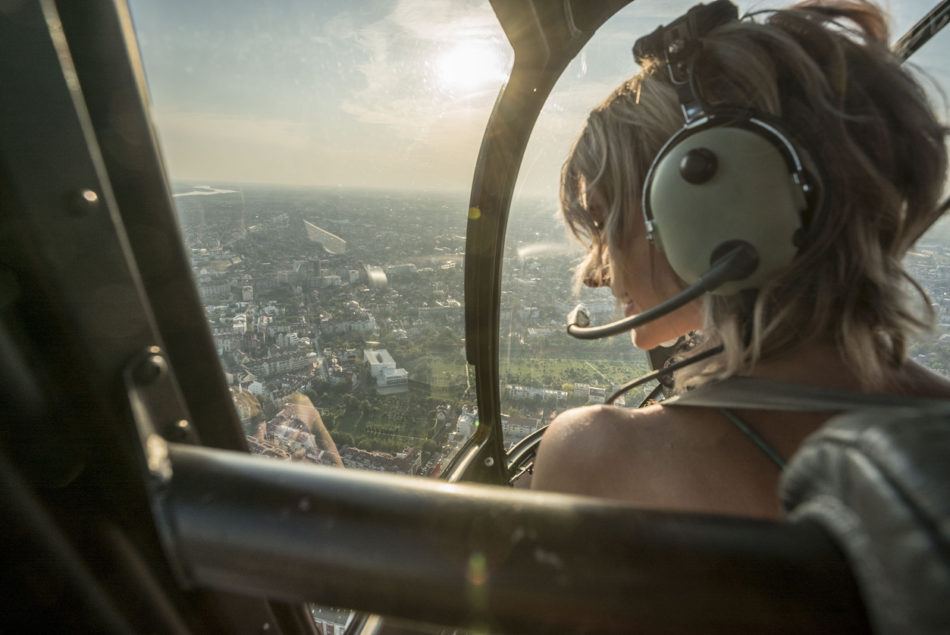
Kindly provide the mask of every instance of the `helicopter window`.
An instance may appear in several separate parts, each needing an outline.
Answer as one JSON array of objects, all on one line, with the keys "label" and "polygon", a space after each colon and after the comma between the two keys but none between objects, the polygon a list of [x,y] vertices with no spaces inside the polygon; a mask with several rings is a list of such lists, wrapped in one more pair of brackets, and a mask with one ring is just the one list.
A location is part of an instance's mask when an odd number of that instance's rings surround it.
[{"label": "helicopter window", "polygon": [[[629,52],[636,35],[646,33],[696,4],[691,0],[664,2],[642,0],[627,6],[602,26],[564,72],[547,101],[536,124],[521,167],[510,214],[503,270],[499,352],[500,388],[506,447],[548,422],[563,408],[589,403],[600,403],[617,387],[649,370],[647,357],[633,347],[627,334],[591,341],[574,340],[564,333],[564,317],[579,300],[589,308],[592,323],[601,324],[620,317],[617,304],[607,288],[581,288],[579,299],[573,292],[573,269],[583,258],[583,248],[568,235],[557,211],[560,169],[591,108],[608,96],[621,82],[639,71]],[[908,258],[908,268],[933,298],[938,314],[938,330],[915,343],[910,354],[937,371],[950,373],[950,266],[950,225],[940,222],[920,241],[919,246]],[[950,87],[945,62],[950,35],[944,30],[914,55],[913,62],[931,80],[924,80],[944,114]],[[892,33],[896,40],[933,7],[931,1],[894,3]],[[616,404],[637,406],[654,386],[647,384],[624,395]],[[737,2],[740,13],[784,6],[792,3]]]},{"label": "helicopter window", "polygon": [[477,426],[474,387],[464,355],[462,264],[468,191],[482,130],[511,63],[508,45],[488,2],[427,3],[421,0],[390,3],[237,2],[225,3],[131,0],[130,5],[148,85],[151,109],[192,270],[251,451],[281,459],[435,476]]},{"label": "helicopter window", "polygon": [[[920,239],[904,261],[908,270],[927,292],[933,304],[936,315],[937,328],[933,332],[921,334],[910,346],[909,353],[912,358],[934,371],[950,377],[950,221],[945,217],[933,225]],[[922,47],[908,61],[917,71],[923,85],[930,95],[931,100],[945,125],[950,124],[950,70],[945,63],[950,50],[950,33],[944,28]],[[946,191],[944,196],[950,196],[950,191]],[[913,17],[907,22],[913,24]]]},{"label": "helicopter window", "polygon": [[[638,2],[622,10],[597,32],[563,73],[540,114],[523,160],[509,218],[503,269],[499,335],[501,419],[506,449],[544,425],[565,408],[604,400],[604,394],[647,366],[646,358],[624,337],[584,343],[567,337],[564,332],[564,317],[577,301],[573,293],[573,267],[583,255],[581,247],[567,236],[562,222],[555,218],[560,167],[591,105],[608,93],[612,87],[634,71],[627,34],[644,27],[636,22]],[[594,321],[612,316],[616,307],[608,288],[592,289],[584,287],[580,298],[591,311]]]}]

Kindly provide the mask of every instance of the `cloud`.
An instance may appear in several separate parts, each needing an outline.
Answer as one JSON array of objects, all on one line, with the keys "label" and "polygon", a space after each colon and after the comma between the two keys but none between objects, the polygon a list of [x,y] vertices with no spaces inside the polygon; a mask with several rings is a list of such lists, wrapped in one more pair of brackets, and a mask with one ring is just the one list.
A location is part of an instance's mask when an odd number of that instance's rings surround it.
[{"label": "cloud", "polygon": [[438,42],[450,42],[460,38],[473,37],[487,38],[494,37],[502,33],[494,15],[485,4],[472,2],[452,2],[434,3],[429,0],[400,0],[386,19],[416,39]]},{"label": "cloud", "polygon": [[405,138],[408,132],[415,136],[419,127],[411,125],[413,120],[425,119],[435,123],[435,129],[448,130],[469,120],[472,109],[489,111],[500,85],[460,94],[449,90],[439,82],[435,61],[451,47],[467,38],[477,38],[479,42],[494,44],[509,58],[506,40],[489,7],[469,2],[433,3],[422,0],[400,0],[388,15],[373,23],[354,30],[352,36],[359,47],[360,62],[357,66],[363,85],[342,102],[341,109],[363,123],[390,127],[392,133]]}]

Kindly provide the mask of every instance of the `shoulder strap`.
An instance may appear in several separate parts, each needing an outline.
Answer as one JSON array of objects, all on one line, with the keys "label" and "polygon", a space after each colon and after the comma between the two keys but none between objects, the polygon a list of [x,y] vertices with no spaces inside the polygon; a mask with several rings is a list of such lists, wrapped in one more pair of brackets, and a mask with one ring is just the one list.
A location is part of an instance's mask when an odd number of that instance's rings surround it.
[{"label": "shoulder strap", "polygon": [[778,467],[780,471],[785,469],[786,465],[784,460],[777,450],[752,428],[734,413],[731,409],[725,408],[720,408],[720,412],[744,434],[749,439],[767,455]]},{"label": "shoulder strap", "polygon": [[884,407],[921,407],[950,409],[950,400],[928,399],[879,393],[862,393],[823,387],[784,383],[756,377],[734,376],[718,382],[707,384],[663,402],[667,406],[685,406],[727,408],[738,408],[800,412],[831,412]]}]

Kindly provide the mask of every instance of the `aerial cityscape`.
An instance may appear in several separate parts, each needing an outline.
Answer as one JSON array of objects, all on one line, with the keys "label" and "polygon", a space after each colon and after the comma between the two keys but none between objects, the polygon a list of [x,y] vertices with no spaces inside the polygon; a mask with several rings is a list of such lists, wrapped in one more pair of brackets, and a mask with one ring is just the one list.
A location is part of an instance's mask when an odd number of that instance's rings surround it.
[{"label": "aerial cityscape", "polygon": [[[464,196],[396,194],[290,188],[181,186],[175,198],[198,289],[251,450],[274,457],[413,474],[435,474],[474,431],[478,421],[474,388],[464,357],[463,262],[466,205]],[[549,245],[565,237],[549,207],[512,223],[510,272],[504,289],[504,378],[506,446],[531,433],[564,407],[603,399],[605,391],[646,368],[642,357],[622,337],[612,344],[624,350],[610,356],[607,342],[591,344],[567,340],[562,326],[566,312],[573,306],[570,265],[544,247],[526,255],[524,244]],[[320,423],[301,415],[303,397],[316,407]],[[595,312],[610,314],[614,303],[602,297],[591,304]],[[334,444],[322,443],[313,426],[326,429]],[[604,366],[593,363],[607,356],[615,360]]]},{"label": "aerial cityscape", "polygon": [[[254,186],[175,184],[175,201],[200,297],[251,451],[276,458],[434,477],[478,426],[475,390],[464,354],[463,263],[467,201],[464,195]],[[564,317],[578,300],[573,290],[572,267],[582,254],[570,248],[550,203],[515,200],[506,239],[499,343],[504,442],[506,448],[546,424],[564,408],[602,401],[614,388],[649,370],[646,358],[624,335],[592,342],[573,340],[564,333]],[[908,259],[908,268],[932,297],[941,327],[912,345],[911,356],[941,373],[950,367],[950,251],[939,229],[922,240]],[[581,294],[597,323],[617,317],[610,292],[602,289]],[[651,386],[627,394],[627,404],[637,405]]]}]

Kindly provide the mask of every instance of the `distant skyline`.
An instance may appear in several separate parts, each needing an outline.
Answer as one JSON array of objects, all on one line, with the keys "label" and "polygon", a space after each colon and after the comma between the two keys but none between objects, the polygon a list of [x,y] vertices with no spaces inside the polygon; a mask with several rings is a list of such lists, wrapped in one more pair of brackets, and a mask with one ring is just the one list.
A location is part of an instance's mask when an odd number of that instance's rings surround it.
[{"label": "distant skyline", "polygon": [[[487,1],[465,0],[334,1],[286,0],[265,3],[254,0],[130,0],[160,143],[171,179],[212,184],[259,183],[465,192],[469,189],[480,140],[494,101],[509,72],[513,55]],[[533,134],[519,178],[519,192],[554,198],[560,166],[589,111],[625,78],[637,72],[629,50],[636,37],[682,13],[693,1],[639,0],[608,21],[566,71],[548,101]],[[894,38],[900,35],[933,3],[918,0],[891,3]],[[947,70],[937,72],[949,39],[944,32],[914,61],[947,87]],[[738,2],[740,9],[785,7],[788,3]]]}]

